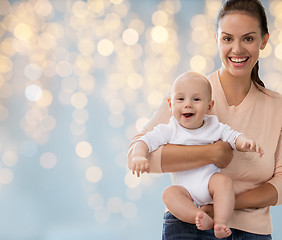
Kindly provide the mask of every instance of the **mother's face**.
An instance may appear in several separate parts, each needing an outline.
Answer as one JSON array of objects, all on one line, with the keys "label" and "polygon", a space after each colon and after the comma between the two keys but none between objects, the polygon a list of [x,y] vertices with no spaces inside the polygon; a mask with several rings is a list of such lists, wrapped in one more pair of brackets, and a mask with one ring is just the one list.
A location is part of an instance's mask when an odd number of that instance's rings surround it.
[{"label": "mother's face", "polygon": [[256,18],[246,14],[235,12],[226,15],[219,20],[217,36],[217,41],[219,52],[221,58],[222,64],[222,70],[227,71],[234,76],[238,77],[242,77],[246,76],[250,77],[252,69],[258,60],[259,56],[259,51],[265,48],[268,38],[268,34],[262,37],[260,26],[258,21]]}]

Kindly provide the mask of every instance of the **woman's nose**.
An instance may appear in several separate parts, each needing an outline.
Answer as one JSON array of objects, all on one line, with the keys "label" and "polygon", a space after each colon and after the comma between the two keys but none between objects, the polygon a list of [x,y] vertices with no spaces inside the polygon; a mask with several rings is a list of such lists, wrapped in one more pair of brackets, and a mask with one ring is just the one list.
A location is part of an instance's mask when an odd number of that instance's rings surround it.
[{"label": "woman's nose", "polygon": [[240,54],[244,52],[244,47],[243,47],[241,42],[239,41],[234,41],[233,45],[232,46],[232,52],[235,54]]}]

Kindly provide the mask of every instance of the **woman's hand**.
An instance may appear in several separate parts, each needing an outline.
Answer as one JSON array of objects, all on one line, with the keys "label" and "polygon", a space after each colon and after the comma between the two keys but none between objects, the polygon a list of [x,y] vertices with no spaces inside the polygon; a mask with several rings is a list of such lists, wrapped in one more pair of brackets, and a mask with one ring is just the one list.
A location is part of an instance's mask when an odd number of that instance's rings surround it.
[{"label": "woman's hand", "polygon": [[227,167],[230,163],[233,157],[233,150],[230,145],[229,143],[222,141],[218,141],[211,145],[213,145],[213,146],[210,151],[211,155],[212,161],[218,168],[223,168]]}]

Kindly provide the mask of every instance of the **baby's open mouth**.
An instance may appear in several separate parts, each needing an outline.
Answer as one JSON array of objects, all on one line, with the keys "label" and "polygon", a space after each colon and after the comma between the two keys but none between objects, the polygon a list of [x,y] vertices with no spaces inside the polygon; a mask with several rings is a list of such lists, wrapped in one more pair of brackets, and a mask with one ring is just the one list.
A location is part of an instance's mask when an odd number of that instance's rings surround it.
[{"label": "baby's open mouth", "polygon": [[186,118],[188,118],[192,116],[193,115],[195,114],[191,113],[185,113],[182,115]]}]

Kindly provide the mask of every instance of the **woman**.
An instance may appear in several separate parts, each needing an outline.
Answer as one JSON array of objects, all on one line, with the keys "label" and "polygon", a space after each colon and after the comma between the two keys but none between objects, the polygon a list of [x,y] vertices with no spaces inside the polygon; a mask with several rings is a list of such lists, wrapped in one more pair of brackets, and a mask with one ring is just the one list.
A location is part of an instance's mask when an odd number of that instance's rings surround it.
[{"label": "woman", "polygon": [[[265,240],[271,239],[272,227],[269,207],[282,204],[282,144],[281,137],[282,115],[282,96],[265,88],[258,75],[258,65],[259,51],[265,49],[269,36],[267,22],[264,9],[258,0],[227,0],[218,15],[216,39],[222,63],[222,67],[208,77],[213,89],[213,97],[215,104],[213,111],[220,121],[229,125],[234,129],[244,133],[249,137],[256,140],[264,149],[265,155],[260,159],[256,154],[235,152],[232,160],[232,151],[226,143],[219,142],[214,144],[203,146],[185,146],[167,145],[159,149],[150,155],[150,172],[170,172],[181,171],[196,168],[213,162],[219,167],[224,168],[222,172],[230,176],[233,180],[236,197],[234,214],[229,224],[233,234],[225,239],[261,239]],[[182,222],[174,217],[169,211],[164,214],[163,240],[178,239],[214,239],[213,230],[201,231],[194,225]],[[159,123],[166,123],[171,116],[165,100],[141,134],[137,135],[133,140],[130,148],[139,137]],[[211,206],[201,206],[206,211],[212,215]],[[131,162],[131,154],[129,154],[128,163],[130,168]]]}]

